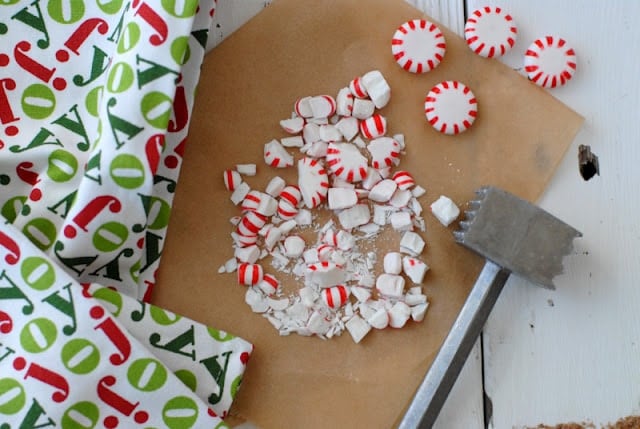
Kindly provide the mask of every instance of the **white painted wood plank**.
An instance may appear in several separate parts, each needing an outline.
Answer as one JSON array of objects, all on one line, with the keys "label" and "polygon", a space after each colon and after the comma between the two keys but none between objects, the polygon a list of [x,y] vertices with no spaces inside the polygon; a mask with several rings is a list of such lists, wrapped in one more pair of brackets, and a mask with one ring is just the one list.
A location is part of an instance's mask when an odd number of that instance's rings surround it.
[{"label": "white painted wood plank", "polygon": [[[434,428],[439,429],[479,429],[484,427],[482,377],[482,362],[481,349],[479,340],[474,347],[448,399]],[[226,0],[218,0],[217,7],[207,47],[209,51],[269,4],[272,0],[244,0],[240,1]],[[457,1],[439,0],[407,0],[410,4],[452,30],[461,35],[464,27],[464,4],[462,0]],[[256,429],[250,422],[240,426],[244,429]]]},{"label": "white painted wood plank", "polygon": [[[634,24],[640,10],[640,2],[591,0],[578,3],[549,0],[526,2],[494,0],[491,5],[501,5],[511,13],[519,26],[518,40],[513,53],[504,60],[509,65],[521,67],[523,53],[534,38],[550,34],[561,36],[574,45],[578,56],[578,72],[566,87],[552,90],[552,94],[586,117],[585,124],[539,203],[544,208],[581,230],[585,237],[576,241],[575,254],[565,259],[566,274],[556,279],[557,291],[547,291],[513,278],[509,281],[485,328],[485,388],[493,403],[492,428],[506,428],[585,421],[600,425],[615,421],[622,416],[640,413],[640,371],[638,364],[640,341],[640,288],[640,225],[635,217],[639,209],[638,188],[640,181],[638,137],[640,133],[639,71],[640,63],[635,52],[640,40],[640,29]],[[599,157],[601,176],[586,182],[579,177],[577,165],[577,144],[588,144]],[[468,0],[468,10],[485,5],[484,1]]]}]

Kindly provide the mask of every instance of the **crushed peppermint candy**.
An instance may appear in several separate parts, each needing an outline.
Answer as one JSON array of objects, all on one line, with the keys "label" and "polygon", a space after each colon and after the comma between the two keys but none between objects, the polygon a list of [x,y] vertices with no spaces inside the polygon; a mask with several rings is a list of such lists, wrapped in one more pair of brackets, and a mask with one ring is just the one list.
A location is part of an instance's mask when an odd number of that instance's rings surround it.
[{"label": "crushed peppermint candy", "polygon": [[[297,172],[297,181],[292,183],[275,174],[264,189],[253,189],[242,177],[256,175],[258,168],[255,164],[240,164],[223,172],[224,185],[230,192],[230,200],[241,212],[231,220],[234,255],[219,268],[218,273],[235,273],[239,284],[246,286],[245,301],[252,311],[267,319],[281,335],[297,334],[328,339],[348,331],[355,343],[362,341],[372,329],[401,328],[410,320],[422,322],[428,307],[428,299],[421,286],[430,266],[421,258],[426,244],[420,233],[425,231],[422,205],[417,199],[426,193],[409,171],[397,169],[406,148],[403,134],[388,135],[387,119],[375,110],[387,106],[392,91],[380,71],[373,70],[355,78],[339,90],[336,97],[329,95],[304,96],[294,102],[292,116],[279,122],[286,136],[273,139],[264,145],[264,160],[266,167],[273,170],[292,169]],[[441,202],[430,209],[443,224],[453,216],[452,207]],[[399,244],[396,249],[378,257],[377,242],[394,236]],[[285,290],[284,275],[301,286],[295,291]]]}]

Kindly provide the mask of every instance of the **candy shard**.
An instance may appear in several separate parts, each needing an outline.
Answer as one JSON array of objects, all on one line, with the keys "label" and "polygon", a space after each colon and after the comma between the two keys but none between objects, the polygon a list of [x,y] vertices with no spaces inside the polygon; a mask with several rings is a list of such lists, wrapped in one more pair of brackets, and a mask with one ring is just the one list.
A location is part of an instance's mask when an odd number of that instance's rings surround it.
[{"label": "candy shard", "polygon": [[443,195],[441,195],[438,200],[432,203],[430,207],[433,214],[440,222],[440,223],[446,227],[458,217],[460,213],[460,211],[456,204],[449,198]]},{"label": "candy shard", "polygon": [[379,202],[385,202],[389,201],[395,192],[397,188],[396,182],[390,179],[384,179],[379,182],[370,190],[368,198],[372,201]]},{"label": "candy shard", "polygon": [[398,275],[383,273],[376,280],[376,288],[381,295],[391,298],[401,298],[403,295],[403,293],[405,282],[404,278],[402,276]]},{"label": "candy shard", "polygon": [[371,164],[373,168],[379,169],[399,164],[400,146],[396,141],[389,137],[380,137],[370,141],[367,148],[371,155],[372,159]]},{"label": "candy shard", "polygon": [[237,188],[238,184],[239,186],[242,182],[241,174],[234,170],[226,169],[223,174],[224,184],[226,189],[233,192]]},{"label": "candy shard", "polygon": [[425,244],[424,240],[417,233],[410,231],[406,231],[403,235],[400,242],[400,251],[415,257],[419,255],[423,251]]},{"label": "candy shard", "polygon": [[353,103],[352,116],[358,119],[366,119],[372,116],[375,110],[375,104],[369,100],[356,98]]},{"label": "candy shard", "polygon": [[309,118],[313,116],[313,113],[310,105],[310,101],[312,97],[308,96],[309,97],[304,97],[297,100],[294,106],[294,110],[297,115],[305,118]]},{"label": "candy shard", "polygon": [[389,324],[389,320],[390,320],[388,312],[383,308],[379,308],[371,315],[367,318],[367,322],[375,329],[385,329]]},{"label": "candy shard", "polygon": [[276,198],[284,188],[286,184],[285,180],[278,176],[273,177],[267,185],[265,191],[268,194]]},{"label": "candy shard", "polygon": [[316,207],[326,198],[329,186],[328,177],[326,170],[320,161],[307,157],[298,160],[298,184],[305,206],[311,209]]},{"label": "candy shard", "polygon": [[351,116],[353,108],[354,99],[353,95],[348,87],[345,87],[339,90],[336,100],[336,113],[341,116],[346,117]]},{"label": "candy shard", "polygon": [[343,284],[346,280],[346,272],[343,267],[329,261],[325,261],[307,265],[306,279],[320,288],[325,288],[339,284]]},{"label": "candy shard", "polygon": [[373,70],[362,76],[362,81],[368,92],[369,97],[377,108],[380,109],[386,106],[390,99],[391,91],[390,87],[380,71],[376,70]]},{"label": "candy shard", "polygon": [[327,150],[326,162],[328,167],[337,177],[350,183],[358,182],[365,178],[367,173],[367,158],[361,154],[358,148],[354,145],[350,143],[329,143]]},{"label": "candy shard", "polygon": [[422,261],[413,257],[405,256],[402,260],[402,267],[404,272],[414,284],[421,284],[423,280],[426,273],[429,269],[428,265]]},{"label": "candy shard", "polygon": [[280,124],[283,130],[290,134],[297,134],[301,132],[306,121],[301,117],[296,117],[290,119],[280,120]]},{"label": "candy shard", "polygon": [[339,188],[329,188],[328,193],[328,205],[331,210],[338,210],[352,207],[356,205],[358,201],[357,195],[355,189]]},{"label": "candy shard", "polygon": [[257,167],[256,164],[250,163],[252,164],[237,164],[236,166],[236,170],[241,174],[249,176],[255,176],[257,171]]},{"label": "candy shard", "polygon": [[368,205],[364,204],[358,204],[350,208],[344,210],[339,213],[338,217],[341,224],[344,229],[349,229],[357,227],[365,224],[369,222],[370,218],[370,213]]},{"label": "candy shard", "polygon": [[336,102],[334,98],[328,95],[322,95],[313,97],[309,100],[309,104],[312,114],[313,118],[327,118],[331,116],[335,113],[336,109]]},{"label": "candy shard", "polygon": [[388,312],[389,316],[389,326],[396,328],[402,328],[406,323],[411,316],[411,308],[405,303],[401,301],[397,301],[393,306]]},{"label": "candy shard", "polygon": [[363,319],[359,315],[355,315],[347,321],[345,325],[355,343],[357,344],[368,334],[372,327]]},{"label": "candy shard", "polygon": [[383,268],[385,273],[397,275],[401,273],[402,269],[402,255],[398,252],[390,252],[385,254],[383,261]]},{"label": "candy shard", "polygon": [[366,138],[371,139],[377,138],[385,135],[387,130],[386,118],[379,114],[375,114],[370,117],[364,120],[360,124],[360,131],[362,135]]},{"label": "candy shard", "polygon": [[293,165],[293,159],[292,155],[288,153],[278,140],[274,139],[264,145],[264,159],[266,164],[276,168],[284,168],[289,167]]},{"label": "candy shard", "polygon": [[336,127],[341,133],[345,140],[350,141],[358,134],[359,130],[359,122],[357,118],[353,117],[343,117],[337,122]]}]

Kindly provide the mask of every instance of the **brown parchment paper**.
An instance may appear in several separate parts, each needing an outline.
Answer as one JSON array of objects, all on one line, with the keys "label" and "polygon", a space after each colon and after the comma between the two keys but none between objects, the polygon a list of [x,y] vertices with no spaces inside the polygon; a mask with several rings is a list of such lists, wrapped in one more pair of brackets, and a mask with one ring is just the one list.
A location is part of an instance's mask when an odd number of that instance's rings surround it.
[{"label": "brown parchment paper", "polygon": [[[483,260],[452,241],[451,228],[443,228],[428,212],[428,205],[444,193],[464,208],[479,185],[494,184],[533,202],[538,198],[583,121],[581,117],[506,66],[474,55],[460,38],[443,28],[448,50],[439,68],[422,75],[409,74],[396,65],[390,52],[390,38],[400,23],[423,15],[400,0],[277,0],[209,54],[205,60],[160,271],[153,299],[154,303],[254,342],[255,348],[231,415],[249,420],[264,428],[388,428],[397,424],[444,339],[476,278]],[[252,188],[261,189],[276,174],[292,181],[295,171],[272,170],[262,161],[263,145],[271,139],[286,136],[277,123],[290,115],[294,101],[303,95],[335,94],[353,78],[372,69],[380,69],[392,88],[391,103],[380,112],[388,118],[389,134],[405,133],[406,149],[400,167],[413,173],[418,183],[429,191],[420,200],[425,209],[427,248],[422,256],[431,267],[423,284],[431,305],[423,323],[409,322],[405,328],[371,332],[359,345],[354,344],[348,333],[330,341],[293,335],[281,338],[265,318],[252,313],[244,301],[245,288],[237,284],[235,274],[217,274],[218,267],[233,255],[229,219],[238,213],[223,185],[222,172],[238,163],[258,163],[259,176],[245,178]],[[441,135],[432,129],[423,117],[424,96],[435,83],[453,79],[461,80],[473,90],[480,106],[477,120],[469,131],[456,137]],[[397,245],[392,239],[380,245],[380,253]]]}]

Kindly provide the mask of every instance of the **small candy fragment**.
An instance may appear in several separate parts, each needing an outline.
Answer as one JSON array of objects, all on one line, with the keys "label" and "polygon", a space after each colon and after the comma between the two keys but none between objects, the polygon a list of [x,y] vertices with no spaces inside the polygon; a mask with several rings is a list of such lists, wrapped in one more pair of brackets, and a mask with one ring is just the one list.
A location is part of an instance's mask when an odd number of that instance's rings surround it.
[{"label": "small candy fragment", "polygon": [[429,268],[427,264],[420,260],[409,256],[405,256],[402,260],[402,267],[404,272],[414,284],[421,284],[423,280],[425,275]]},{"label": "small candy fragment", "polygon": [[386,202],[390,200],[395,192],[397,188],[396,182],[390,179],[384,179],[379,182],[374,186],[370,190],[368,198],[372,201],[379,202]]},{"label": "small candy fragment", "polygon": [[255,176],[257,171],[257,169],[256,164],[237,164],[236,166],[236,170],[241,174],[249,176]]},{"label": "small candy fragment", "polygon": [[360,124],[360,131],[365,138],[372,139],[380,137],[386,134],[387,129],[386,118],[379,114],[375,114],[370,117],[364,120]]},{"label": "small candy fragment", "polygon": [[302,304],[309,308],[313,306],[315,302],[319,297],[319,294],[311,287],[304,287],[299,289],[298,293],[300,297]]},{"label": "small candy fragment", "polygon": [[443,81],[431,88],[425,99],[424,105],[426,118],[433,128],[442,133],[449,135],[454,135],[465,131],[471,127],[475,120],[478,108],[476,99],[474,94],[467,86],[460,82],[456,81]]},{"label": "small candy fragment", "polygon": [[277,209],[277,201],[270,195],[252,189],[246,196],[241,205],[241,209],[243,212],[254,211],[262,215],[269,217],[275,214]]},{"label": "small candy fragment", "polygon": [[358,119],[366,119],[373,115],[375,108],[375,104],[371,101],[366,99],[362,99],[356,98],[353,103],[352,116]]},{"label": "small candy fragment", "polygon": [[267,217],[265,216],[253,211],[248,211],[250,212],[245,213],[237,227],[236,232],[241,235],[246,236],[253,236],[257,235],[261,228],[265,226]]},{"label": "small candy fragment", "polygon": [[309,118],[313,116],[313,113],[311,109],[310,103],[311,97],[309,96],[298,99],[294,105],[294,110],[297,115],[304,118]]},{"label": "small candy fragment", "polygon": [[336,110],[336,102],[334,98],[329,95],[322,95],[313,97],[309,101],[309,105],[312,112],[312,116],[315,118],[327,118],[335,114]]},{"label": "small candy fragment", "polygon": [[304,119],[301,117],[297,117],[289,119],[281,120],[280,124],[283,130],[290,134],[297,134],[301,132],[305,123]]},{"label": "small candy fragment", "polygon": [[225,188],[230,191],[234,191],[237,187],[242,181],[241,174],[234,170],[228,169],[225,170],[223,175]]},{"label": "small candy fragment", "polygon": [[232,232],[231,235],[235,245],[239,247],[245,247],[249,246],[254,245],[256,244],[258,240],[258,236],[256,235],[251,235],[245,236],[236,232]]},{"label": "small candy fragment", "polygon": [[340,223],[344,229],[348,230],[368,223],[370,219],[370,213],[368,205],[364,204],[358,204],[350,208],[344,210],[340,212],[338,216]]},{"label": "small candy fragment", "polygon": [[416,187],[412,189],[412,195],[416,198],[418,198],[424,195],[426,192],[425,188],[419,185],[416,186]]},{"label": "small candy fragment", "polygon": [[234,255],[237,260],[241,262],[247,262],[253,264],[257,261],[259,257],[261,252],[257,245],[253,245],[251,246],[235,248]]},{"label": "small candy fragment", "polygon": [[262,294],[251,287],[248,287],[245,293],[245,303],[249,305],[253,312],[258,313],[264,313],[270,308],[267,301]]},{"label": "small candy fragment", "polygon": [[354,297],[360,302],[365,302],[371,298],[371,293],[370,289],[367,288],[362,286],[352,286],[351,288],[351,292]]},{"label": "small candy fragment", "polygon": [[339,90],[336,100],[336,113],[341,116],[348,117],[352,114],[354,100],[354,96],[348,87],[345,87]]},{"label": "small candy fragment", "polygon": [[380,169],[386,167],[390,167],[393,165],[398,165],[399,163],[400,148],[398,143],[390,137],[380,137],[370,141],[367,148],[371,155],[372,159],[371,165],[376,169]]},{"label": "small candy fragment", "polygon": [[268,296],[272,295],[277,292],[278,288],[279,288],[280,284],[276,277],[267,273],[263,273],[263,279],[258,284],[258,288]]},{"label": "small candy fragment", "polygon": [[313,333],[319,335],[323,335],[327,333],[331,327],[331,322],[324,317],[320,312],[314,311],[311,315],[307,324],[307,328]]},{"label": "small candy fragment", "polygon": [[367,318],[367,322],[375,329],[385,329],[389,324],[389,314],[384,308],[380,308],[374,312],[371,316]]},{"label": "small candy fragment", "polygon": [[287,257],[296,258],[300,257],[304,251],[306,245],[304,240],[301,236],[292,235],[287,237],[284,241],[284,252]]},{"label": "small candy fragment", "polygon": [[403,170],[399,170],[392,175],[392,179],[397,183],[399,189],[404,190],[409,189],[415,185],[415,181],[412,176],[409,172]]},{"label": "small candy fragment", "polygon": [[276,176],[270,180],[266,187],[265,192],[270,195],[274,197],[278,197],[280,193],[284,188],[286,184],[285,180],[278,176]]},{"label": "small candy fragment", "polygon": [[323,301],[328,307],[332,309],[336,309],[341,307],[346,304],[349,296],[349,289],[343,285],[336,285],[322,290],[321,294]]},{"label": "small candy fragment", "polygon": [[349,87],[350,90],[353,95],[358,98],[361,99],[367,98],[368,96],[367,88],[364,85],[361,77],[356,77],[350,82]]},{"label": "small candy fragment", "polygon": [[327,171],[319,160],[305,157],[298,161],[298,184],[305,206],[311,209],[316,207],[326,198],[329,186]]},{"label": "small candy fragment", "polygon": [[303,147],[304,143],[304,140],[302,136],[298,135],[295,136],[282,138],[280,141],[283,147],[292,147],[299,148]]},{"label": "small candy fragment", "polygon": [[299,212],[298,208],[293,206],[289,201],[281,198],[278,202],[277,211],[279,217],[284,220],[290,220],[295,218]]},{"label": "small candy fragment", "polygon": [[396,328],[402,328],[406,323],[411,316],[411,310],[409,306],[405,303],[401,301],[397,301],[393,306],[388,312],[389,318],[389,326]]},{"label": "small candy fragment", "polygon": [[530,45],[525,54],[524,64],[524,68],[530,80],[542,87],[547,88],[553,88],[564,85],[571,79],[576,70],[576,55],[574,50],[563,38],[547,36],[536,40]]},{"label": "small candy fragment", "polygon": [[458,217],[460,213],[460,211],[456,204],[449,198],[443,195],[441,195],[438,200],[432,203],[430,207],[433,214],[440,222],[440,223],[446,227]]},{"label": "small candy fragment", "polygon": [[274,139],[264,145],[264,160],[266,164],[272,167],[279,168],[284,168],[289,167],[293,165],[293,159],[292,155],[288,153],[278,140]]},{"label": "small candy fragment", "polygon": [[352,207],[357,204],[358,200],[357,194],[354,189],[340,188],[329,188],[328,193],[328,205],[331,210],[338,210]]},{"label": "small candy fragment", "polygon": [[406,212],[393,212],[390,217],[390,222],[394,230],[399,231],[407,231],[411,229],[413,224],[410,213]]},{"label": "small candy fragment", "polygon": [[336,127],[341,133],[345,140],[350,141],[356,136],[359,131],[359,122],[357,118],[349,116],[351,117],[343,117],[337,122]]},{"label": "small candy fragment", "polygon": [[320,288],[325,288],[344,283],[346,279],[346,271],[340,266],[333,262],[327,261],[323,261],[321,262],[307,265],[306,279]]},{"label": "small candy fragment", "polygon": [[485,6],[474,11],[470,14],[465,24],[464,35],[469,48],[478,55],[488,58],[498,57],[503,55],[514,46],[517,34],[517,28],[511,16],[499,7],[495,7]]},{"label": "small candy fragment", "polygon": [[240,204],[245,198],[251,190],[249,185],[245,182],[241,182],[235,189],[231,195],[230,198],[234,205]]},{"label": "small candy fragment", "polygon": [[335,174],[337,177],[350,183],[361,181],[367,175],[367,158],[361,154],[357,147],[350,143],[329,143],[326,157],[327,165],[333,174]]},{"label": "small candy fragment", "polygon": [[415,306],[411,307],[411,317],[415,322],[419,322],[423,321],[428,307],[428,303],[423,303],[425,304],[419,304]]},{"label": "small candy fragment", "polygon": [[347,321],[345,325],[355,343],[358,344],[368,333],[371,329],[371,326],[363,319],[359,315],[355,315]]},{"label": "small candy fragment", "polygon": [[414,73],[425,73],[437,67],[442,60],[446,50],[446,44],[445,39],[441,31],[435,24],[423,19],[414,19],[404,23],[397,29],[392,38],[391,47],[392,53],[397,63],[405,70]]},{"label": "small candy fragment", "polygon": [[407,207],[412,197],[410,190],[403,190],[397,189],[394,193],[392,197],[389,201],[390,205],[397,208],[402,208]]},{"label": "small candy fragment", "polygon": [[366,190],[370,190],[378,183],[382,180],[382,178],[378,170],[368,166],[366,176],[362,182],[362,187]]},{"label": "small candy fragment", "polygon": [[401,239],[400,244],[400,251],[410,255],[416,257],[423,251],[425,244],[424,240],[417,233],[410,231],[406,231]]},{"label": "small candy fragment", "polygon": [[403,291],[405,284],[405,280],[402,276],[398,275],[384,273],[377,277],[376,282],[376,288],[380,294],[386,297],[393,298],[401,298],[403,295]]},{"label": "small candy fragment", "polygon": [[263,269],[261,265],[247,263],[243,263],[239,265],[237,273],[238,283],[249,286],[257,285],[263,278]]},{"label": "small candy fragment", "polygon": [[280,199],[285,200],[289,203],[294,207],[299,207],[302,197],[301,192],[298,186],[293,185],[289,185],[282,189],[279,195]]},{"label": "small candy fragment", "polygon": [[319,140],[320,140],[320,125],[313,123],[307,123],[303,128],[303,139],[306,145],[309,145]]},{"label": "small candy fragment", "polygon": [[362,81],[368,92],[369,97],[377,108],[380,109],[386,106],[390,99],[391,92],[390,87],[380,71],[376,70],[373,70],[362,76]]},{"label": "small candy fragment", "polygon": [[392,274],[397,275],[401,273],[402,269],[402,255],[398,252],[389,252],[384,255],[383,264],[384,272],[388,274]]},{"label": "small candy fragment", "polygon": [[338,141],[342,139],[342,133],[337,129],[335,125],[328,124],[326,125],[321,125],[319,129],[319,136],[322,141],[329,142],[333,142]]},{"label": "small candy fragment", "polygon": [[352,249],[355,245],[355,237],[347,231],[339,230],[336,235],[337,247],[341,250],[348,251]]}]

